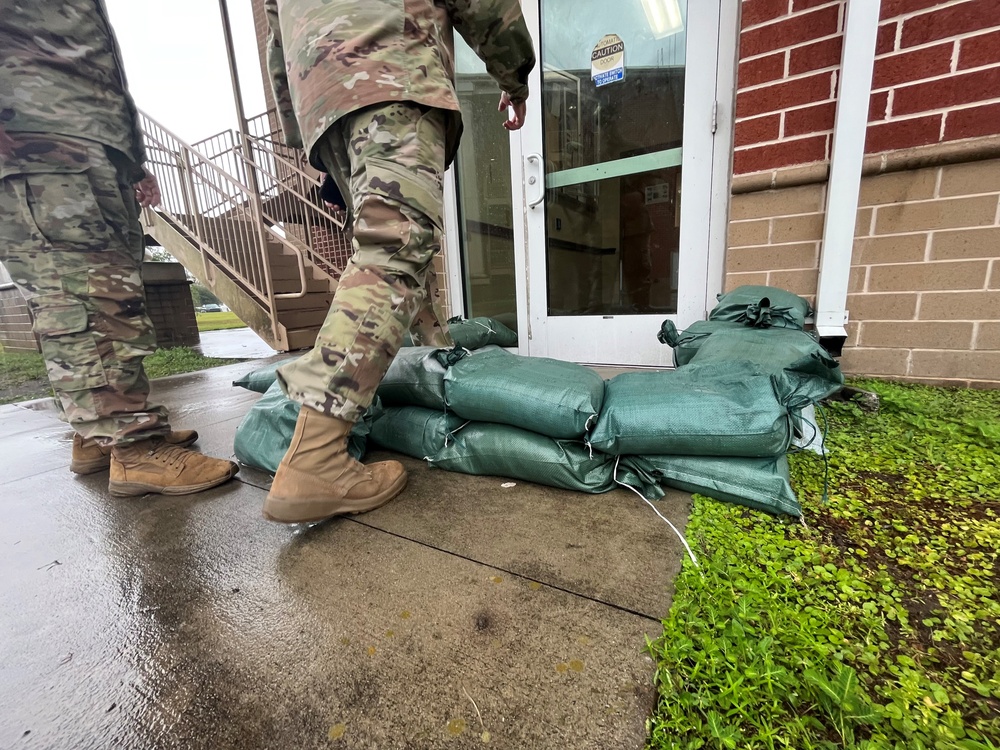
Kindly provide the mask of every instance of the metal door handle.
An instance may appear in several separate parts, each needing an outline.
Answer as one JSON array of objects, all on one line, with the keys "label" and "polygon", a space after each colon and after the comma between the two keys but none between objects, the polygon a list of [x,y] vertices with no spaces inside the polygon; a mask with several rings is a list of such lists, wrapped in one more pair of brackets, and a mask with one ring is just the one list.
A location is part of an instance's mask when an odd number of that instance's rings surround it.
[{"label": "metal door handle", "polygon": [[540,154],[534,153],[527,156],[526,161],[530,166],[533,162],[538,164],[538,176],[532,175],[528,176],[528,185],[539,183],[540,187],[538,197],[532,200],[528,199],[528,208],[534,208],[541,204],[545,198],[544,178],[541,174],[542,170],[542,160]]}]

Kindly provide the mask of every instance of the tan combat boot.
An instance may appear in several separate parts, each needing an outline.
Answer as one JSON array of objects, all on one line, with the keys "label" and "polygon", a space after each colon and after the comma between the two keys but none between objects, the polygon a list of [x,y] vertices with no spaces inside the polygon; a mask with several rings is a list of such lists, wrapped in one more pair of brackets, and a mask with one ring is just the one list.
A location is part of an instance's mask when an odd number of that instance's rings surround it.
[{"label": "tan combat boot", "polygon": [[[103,447],[93,438],[84,439],[79,434],[75,434],[73,439],[72,454],[70,470],[77,474],[86,475],[110,468],[112,446]],[[198,433],[193,430],[179,430],[168,433],[163,439],[168,443],[184,448],[190,446],[198,440]]]},{"label": "tan combat boot", "polygon": [[302,406],[289,448],[279,466],[263,508],[264,518],[279,523],[303,523],[320,521],[337,515],[362,513],[376,508],[390,501],[405,488],[407,479],[405,468],[398,461],[387,461],[364,465],[352,458],[347,451],[347,440],[353,425],[349,422],[328,416]]},{"label": "tan combat boot", "polygon": [[221,484],[234,476],[238,471],[238,466],[231,461],[213,458],[169,443],[162,439],[156,438],[113,447],[111,457],[109,492],[116,496],[135,496],[151,493],[170,495],[182,495],[195,493]]}]

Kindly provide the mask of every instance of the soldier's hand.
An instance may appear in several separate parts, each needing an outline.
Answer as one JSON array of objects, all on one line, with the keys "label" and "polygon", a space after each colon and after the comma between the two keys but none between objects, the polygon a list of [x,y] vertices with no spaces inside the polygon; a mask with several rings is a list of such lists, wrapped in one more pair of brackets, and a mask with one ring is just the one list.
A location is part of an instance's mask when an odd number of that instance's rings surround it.
[{"label": "soldier's hand", "polygon": [[161,195],[157,180],[154,174],[146,170],[146,176],[134,186],[136,198],[142,208],[159,206],[161,202]]},{"label": "soldier's hand", "polygon": [[7,156],[12,156],[15,146],[15,142],[7,134],[3,127],[0,125],[0,155]]},{"label": "soldier's hand", "polygon": [[514,131],[519,129],[524,125],[526,116],[526,101],[521,101],[512,103],[508,94],[504,91],[501,96],[498,111],[512,110],[509,119],[503,123],[503,127],[510,131]]}]

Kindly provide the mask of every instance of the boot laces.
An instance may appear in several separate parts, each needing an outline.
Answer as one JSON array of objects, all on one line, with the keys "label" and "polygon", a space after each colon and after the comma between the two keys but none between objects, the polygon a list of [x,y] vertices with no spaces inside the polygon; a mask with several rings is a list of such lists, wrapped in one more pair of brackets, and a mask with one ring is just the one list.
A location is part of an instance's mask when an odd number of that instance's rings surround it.
[{"label": "boot laces", "polygon": [[154,443],[147,453],[149,457],[171,467],[184,465],[192,452],[169,443],[163,440],[159,440]]}]

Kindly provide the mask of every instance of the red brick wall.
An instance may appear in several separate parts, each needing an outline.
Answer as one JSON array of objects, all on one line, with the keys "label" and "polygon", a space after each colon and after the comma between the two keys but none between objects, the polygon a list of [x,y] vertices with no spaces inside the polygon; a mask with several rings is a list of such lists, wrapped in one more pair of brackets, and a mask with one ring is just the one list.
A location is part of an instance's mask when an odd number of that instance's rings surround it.
[{"label": "red brick wall", "polygon": [[[883,0],[870,102],[867,150],[869,154],[973,137],[1000,134],[1000,0]],[[743,0],[735,132],[735,174],[742,174],[825,161],[830,156],[842,46],[846,0]]]}]

